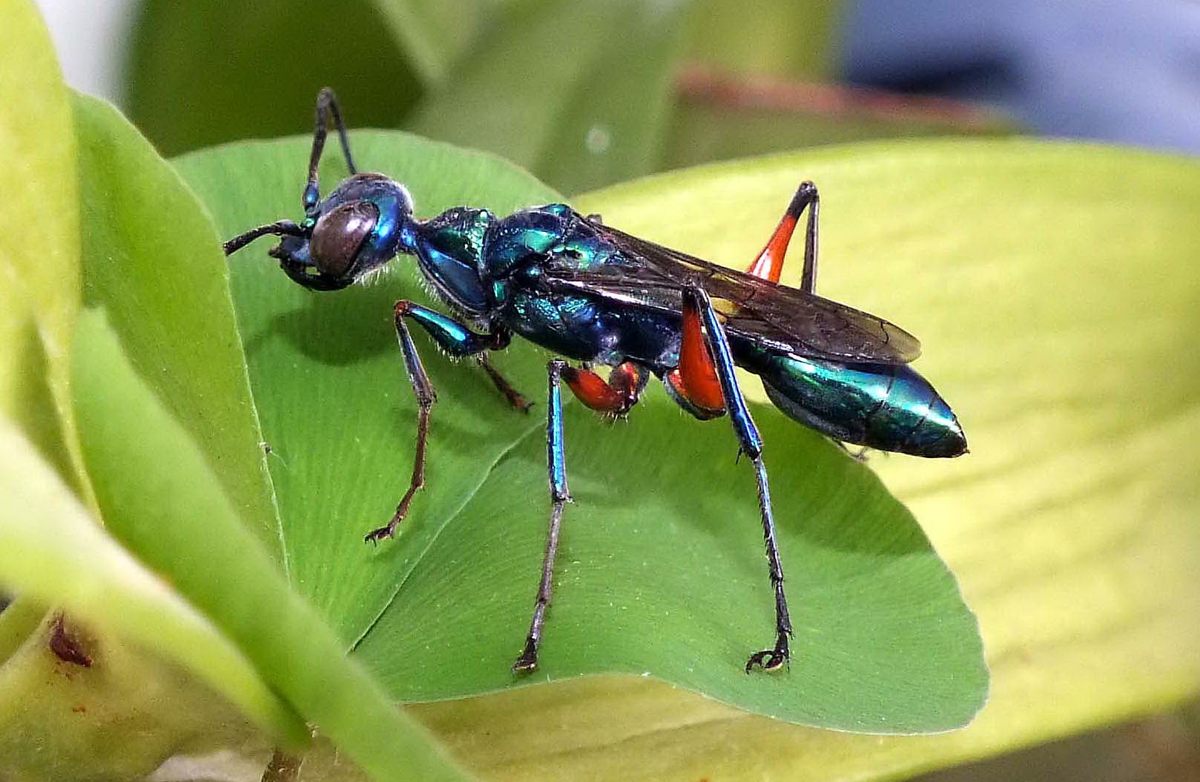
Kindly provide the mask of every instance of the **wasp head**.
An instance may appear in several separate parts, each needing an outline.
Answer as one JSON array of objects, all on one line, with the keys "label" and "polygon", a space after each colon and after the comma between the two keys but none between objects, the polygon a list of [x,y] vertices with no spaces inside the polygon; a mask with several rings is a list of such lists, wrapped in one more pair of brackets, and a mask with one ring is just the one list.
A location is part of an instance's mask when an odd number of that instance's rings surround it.
[{"label": "wasp head", "polygon": [[283,239],[267,253],[280,261],[281,268],[293,280],[304,287],[316,290],[337,290],[348,286],[370,272],[380,268],[406,246],[412,231],[412,202],[405,188],[393,180],[378,174],[357,174],[345,180],[325,199],[310,206],[300,225],[286,220],[256,228],[225,243],[225,253],[229,255],[259,237],[270,234],[280,235]]}]

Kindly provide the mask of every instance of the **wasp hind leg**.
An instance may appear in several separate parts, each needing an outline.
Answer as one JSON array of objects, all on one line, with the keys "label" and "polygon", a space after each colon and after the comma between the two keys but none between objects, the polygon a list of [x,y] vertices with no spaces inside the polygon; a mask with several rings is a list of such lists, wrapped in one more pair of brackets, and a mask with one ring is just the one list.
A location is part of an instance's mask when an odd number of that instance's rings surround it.
[{"label": "wasp hind leg", "polygon": [[856,451],[844,442],[836,439],[830,439],[834,444],[848,456],[858,463],[865,464],[869,461],[872,449],[867,446],[862,446]]},{"label": "wasp hind leg", "polygon": [[803,266],[800,285],[800,289],[807,293],[814,293],[818,255],[818,238],[820,197],[816,186],[810,181],[805,181],[800,184],[789,206],[766,245],[746,272],[773,283],[779,282],[789,244],[800,217],[807,210]]},{"label": "wasp hind leg", "polygon": [[[790,638],[793,633],[784,586],[784,577],[780,558],[767,474],[762,457],[762,438],[750,414],[736,378],[731,350],[718,316],[706,292],[698,287],[684,290],[681,360],[682,385],[690,395],[688,400],[694,402],[697,396],[709,410],[720,406],[728,412],[742,453],[749,457],[754,467],[768,569],[775,602],[776,639],[772,648],[751,654],[745,665],[747,674],[757,667],[770,671],[783,667],[790,659]],[[698,330],[703,323],[703,350],[689,349],[689,329]]]},{"label": "wasp hind leg", "polygon": [[681,327],[679,367],[664,373],[663,383],[669,397],[688,413],[700,420],[709,420],[724,415],[726,411],[724,397],[710,350],[706,345],[698,309],[685,297]]}]

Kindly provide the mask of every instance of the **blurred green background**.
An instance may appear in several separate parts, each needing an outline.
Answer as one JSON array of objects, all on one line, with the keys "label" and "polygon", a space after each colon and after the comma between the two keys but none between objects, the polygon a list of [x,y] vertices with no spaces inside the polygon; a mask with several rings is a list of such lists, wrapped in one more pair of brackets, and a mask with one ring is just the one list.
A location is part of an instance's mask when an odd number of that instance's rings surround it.
[{"label": "blurred green background", "polygon": [[251,4],[149,0],[138,5],[129,40],[123,103],[130,118],[167,156],[234,139],[291,135],[308,128],[316,90],[328,84],[337,90],[352,127],[397,128],[493,152],[526,168],[563,193],[576,193],[662,170],[712,161],[858,139],[944,134],[1001,134],[1011,129],[999,116],[964,104],[844,87],[833,83],[842,3],[796,0],[348,0],[335,4],[311,0],[264,0]]}]

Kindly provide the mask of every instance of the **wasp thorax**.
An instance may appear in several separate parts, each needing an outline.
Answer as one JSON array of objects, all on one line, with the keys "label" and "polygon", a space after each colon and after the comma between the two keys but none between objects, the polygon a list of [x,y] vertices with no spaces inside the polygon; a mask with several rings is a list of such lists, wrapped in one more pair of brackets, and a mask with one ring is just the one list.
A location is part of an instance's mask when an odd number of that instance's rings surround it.
[{"label": "wasp thorax", "polygon": [[361,246],[374,229],[379,217],[378,207],[370,201],[360,200],[342,204],[322,214],[314,226],[310,243],[311,256],[319,271],[326,276],[342,277],[350,270]]}]

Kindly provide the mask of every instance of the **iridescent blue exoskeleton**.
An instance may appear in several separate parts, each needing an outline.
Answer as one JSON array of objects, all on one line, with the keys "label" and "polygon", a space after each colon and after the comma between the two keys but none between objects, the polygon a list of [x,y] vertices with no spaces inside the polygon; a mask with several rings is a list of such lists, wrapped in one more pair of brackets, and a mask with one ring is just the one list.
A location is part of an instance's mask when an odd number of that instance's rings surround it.
[{"label": "iridescent blue exoskeleton", "polygon": [[[407,300],[395,303],[394,320],[403,359],[418,402],[417,442],[411,483],[388,523],[366,536],[372,542],[392,535],[406,514],[414,493],[423,486],[427,431],[435,395],[406,324],[415,322],[452,356],[476,356],[493,382],[515,407],[528,409],[524,399],[487,360],[487,352],[504,348],[515,333],[559,355],[549,362],[548,451],[551,512],[547,546],[531,626],[513,671],[535,669],[551,586],[564,503],[569,499],[564,454],[560,385],[563,381],[585,405],[612,417],[628,414],[653,374],[682,408],[701,420],[729,414],[741,451],[753,464],[776,612],[776,638],[772,648],[751,655],[745,668],[778,669],[788,661],[791,630],[761,439],[736,380],[735,365],[759,375],[772,402],[788,416],[838,441],[928,457],[953,457],[966,452],[966,440],[953,412],[928,382],[907,366],[920,352],[916,338],[884,320],[815,295],[819,196],[811,182],[801,184],[773,235],[746,273],[734,271],[631,236],[560,204],[532,208],[501,218],[483,209],[456,207],[426,221],[414,217],[411,197],[402,185],[381,174],[356,173],[345,128],[332,91],[319,93],[302,222],[281,221],[250,230],[224,244],[226,255],[267,234],[283,236],[270,253],[290,278],[307,288],[326,291],[344,288],[401,254],[412,255],[433,291],[455,313],[452,317]],[[316,171],[330,120],[337,129],[351,176],[321,200]],[[807,209],[801,287],[791,288],[778,284],[788,242]],[[592,364],[613,367],[606,379],[592,371]]]}]

